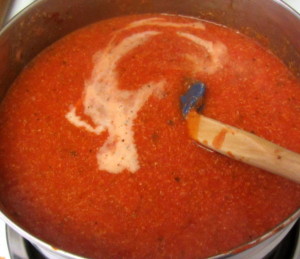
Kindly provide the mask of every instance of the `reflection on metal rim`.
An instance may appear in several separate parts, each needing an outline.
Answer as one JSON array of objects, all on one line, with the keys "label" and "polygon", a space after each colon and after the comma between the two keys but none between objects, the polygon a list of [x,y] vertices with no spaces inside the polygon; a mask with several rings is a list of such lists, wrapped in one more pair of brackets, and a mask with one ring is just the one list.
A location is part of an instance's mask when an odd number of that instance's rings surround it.
[{"label": "reflection on metal rim", "polygon": [[[51,255],[43,253],[43,251],[39,251],[37,247],[35,247],[29,242],[19,235],[18,233],[8,226],[7,225],[6,231],[8,243],[10,254],[11,259],[28,259],[32,258],[37,259],[59,259],[55,253]],[[256,256],[255,258],[274,259],[279,259],[283,258],[288,259],[300,259],[300,221],[298,221],[289,232],[286,236],[270,253],[265,256],[261,254]],[[252,257],[239,257],[242,258],[254,258]],[[60,259],[65,259],[65,257],[61,257]]]}]

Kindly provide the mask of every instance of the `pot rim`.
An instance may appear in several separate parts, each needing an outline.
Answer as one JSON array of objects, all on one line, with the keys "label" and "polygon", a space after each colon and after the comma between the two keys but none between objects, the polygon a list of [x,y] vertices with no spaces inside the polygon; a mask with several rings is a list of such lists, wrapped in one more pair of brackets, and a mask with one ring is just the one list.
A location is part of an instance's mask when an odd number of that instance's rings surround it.
[{"label": "pot rim", "polygon": [[[249,242],[246,242],[231,249],[225,252],[208,257],[206,259],[211,259],[224,258],[233,255],[237,254],[258,244],[266,240],[277,233],[281,230],[287,227],[299,218],[300,218],[300,207],[299,209],[286,218],[286,219],[264,234],[260,236]],[[7,216],[0,210],[0,220],[3,220],[6,224],[12,228],[28,241],[36,245],[51,251],[54,251],[60,255],[69,257],[73,259],[81,259],[85,257],[83,257],[66,251],[53,246],[46,242],[31,234],[16,223]]]},{"label": "pot rim", "polygon": [[[262,235],[249,242],[246,242],[231,249],[225,252],[208,257],[206,259],[217,259],[226,258],[231,255],[235,255],[260,243],[266,240],[272,236],[288,226],[297,220],[300,216],[300,207],[296,211],[291,214],[283,221]],[[11,219],[0,209],[0,220],[3,220],[8,226],[12,228],[17,232],[24,238],[35,245],[39,246],[47,250],[53,251],[59,255],[74,259],[83,259],[84,257],[77,255],[55,247],[46,242],[30,233],[24,229],[18,224]],[[4,34],[7,29],[11,26],[18,20],[28,11],[34,8],[41,3],[48,0],[36,0],[25,8],[9,20],[0,30],[0,37]],[[300,14],[296,10],[286,3],[280,0],[270,0],[277,4],[291,13],[291,15],[296,16],[300,21]]]}]

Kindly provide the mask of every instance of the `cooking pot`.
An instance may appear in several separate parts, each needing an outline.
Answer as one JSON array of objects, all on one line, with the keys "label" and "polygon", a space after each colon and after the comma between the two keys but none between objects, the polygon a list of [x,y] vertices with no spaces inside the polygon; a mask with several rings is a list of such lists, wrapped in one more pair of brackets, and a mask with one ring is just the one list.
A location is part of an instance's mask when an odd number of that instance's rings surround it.
[{"label": "cooking pot", "polygon": [[[141,13],[173,13],[198,17],[232,27],[257,40],[263,45],[271,49],[278,57],[282,59],[285,63],[296,76],[300,78],[300,15],[279,0],[157,0],[74,0],[70,1],[60,0],[38,0],[7,24],[0,34],[0,98],[2,99],[6,91],[24,66],[43,49],[55,41],[74,30],[99,20],[121,15]],[[245,244],[219,255],[212,258],[261,258],[268,254],[286,235],[300,216],[300,208],[283,222],[264,235],[249,243]],[[32,243],[39,250],[49,258],[83,258],[55,248],[30,234],[8,217],[4,207],[0,203],[0,218],[21,235]]]}]

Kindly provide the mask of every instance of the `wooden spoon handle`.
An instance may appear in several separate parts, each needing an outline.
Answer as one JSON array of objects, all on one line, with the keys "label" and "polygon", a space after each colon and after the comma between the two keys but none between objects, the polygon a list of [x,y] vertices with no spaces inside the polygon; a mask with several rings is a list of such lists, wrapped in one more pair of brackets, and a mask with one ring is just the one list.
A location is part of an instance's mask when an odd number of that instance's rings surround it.
[{"label": "wooden spoon handle", "polygon": [[191,137],[210,149],[234,159],[284,177],[294,181],[300,184],[300,154],[291,151],[264,139],[253,134],[201,115],[191,110],[187,118],[189,131]]}]

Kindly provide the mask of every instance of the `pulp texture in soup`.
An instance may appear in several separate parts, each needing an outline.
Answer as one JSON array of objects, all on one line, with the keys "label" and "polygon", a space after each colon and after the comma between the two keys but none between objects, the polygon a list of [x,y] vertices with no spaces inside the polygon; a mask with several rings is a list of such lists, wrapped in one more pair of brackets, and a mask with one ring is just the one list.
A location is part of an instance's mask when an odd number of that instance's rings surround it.
[{"label": "pulp texture in soup", "polygon": [[83,256],[95,258],[202,258],[221,253],[250,241],[269,231],[297,210],[300,204],[300,185],[202,148],[189,137],[186,122],[181,113],[179,99],[192,82],[199,80],[207,85],[204,115],[256,134],[296,152],[300,152],[300,83],[275,56],[252,40],[228,28],[192,18],[167,15],[137,15],[116,18],[98,22],[68,35],[49,47],[35,58],[18,77],[1,104],[0,117],[0,194],[2,204],[13,219],[31,233],[57,247]]}]

